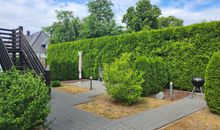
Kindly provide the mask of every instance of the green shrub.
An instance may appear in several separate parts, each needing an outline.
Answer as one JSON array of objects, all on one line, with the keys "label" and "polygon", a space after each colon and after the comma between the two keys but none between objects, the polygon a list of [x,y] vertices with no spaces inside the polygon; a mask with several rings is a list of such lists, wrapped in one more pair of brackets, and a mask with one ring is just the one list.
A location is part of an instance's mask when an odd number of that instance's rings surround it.
[{"label": "green shrub", "polygon": [[212,57],[207,66],[205,77],[205,98],[208,106],[210,110],[216,113],[220,114],[220,52],[216,53],[214,53]]},{"label": "green shrub", "polygon": [[60,87],[61,85],[60,81],[58,80],[53,80],[55,81],[51,81],[50,87]]},{"label": "green shrub", "polygon": [[137,71],[133,70],[133,69],[130,63],[130,58],[131,54],[125,53],[123,54],[122,54],[121,58],[117,59],[113,63],[104,65],[104,72],[103,77],[108,95],[116,101],[122,103],[127,104],[125,105],[130,105],[140,100],[141,98],[142,89],[141,84],[143,83],[143,79],[141,78],[142,74],[141,76]]},{"label": "green shrub", "polygon": [[44,121],[48,115],[50,110],[49,103],[50,98],[49,94],[49,90],[47,86],[45,84],[40,77],[34,77],[31,72],[23,73],[20,72],[14,69],[4,73],[0,73],[0,116],[0,129],[3,130],[25,130],[32,129],[36,126],[41,125],[45,122]]},{"label": "green shrub", "polygon": [[[53,79],[62,80],[73,79],[78,77],[76,76],[70,76],[66,77],[66,75],[73,75],[78,74],[77,64],[78,62],[78,52],[81,51],[83,52],[83,77],[88,79],[91,74],[94,78],[94,79],[98,78],[98,67],[105,63],[111,63],[123,53],[130,52],[136,56],[133,57],[136,57],[144,55],[148,57],[160,57],[164,59],[168,66],[169,76],[170,81],[174,82],[176,90],[177,89],[187,90],[191,91],[193,87],[190,82],[192,77],[204,77],[205,73],[205,69],[208,62],[214,52],[220,50],[220,36],[219,38],[220,30],[220,21],[216,21],[214,22],[197,24],[193,25],[175,28],[160,29],[156,30],[125,34],[117,36],[109,36],[98,38],[82,40],[58,44],[50,45],[48,49],[48,59],[50,66]],[[73,67],[71,69],[66,67],[61,64],[56,64],[64,61],[67,62],[71,61],[72,65],[69,66]],[[58,69],[62,66],[62,70]],[[76,67],[72,66],[76,65]]]},{"label": "green shrub", "polygon": [[150,94],[154,94],[159,92],[163,90],[163,86],[164,87],[167,85],[168,81],[168,74],[166,65],[163,61],[163,59],[158,57],[152,58],[148,58],[144,56],[141,56],[136,59],[134,63],[134,68],[139,71],[143,73],[143,74],[142,78],[144,79],[144,83],[142,85],[143,91],[142,95],[145,96],[149,96]]}]

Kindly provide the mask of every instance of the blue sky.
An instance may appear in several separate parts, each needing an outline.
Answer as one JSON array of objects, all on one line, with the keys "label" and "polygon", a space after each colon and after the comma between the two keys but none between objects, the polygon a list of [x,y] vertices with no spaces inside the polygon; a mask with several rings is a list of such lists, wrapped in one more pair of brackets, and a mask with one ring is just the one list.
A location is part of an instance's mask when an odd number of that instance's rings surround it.
[{"label": "blue sky", "polygon": [[[88,2],[88,0],[0,0],[1,5],[0,12],[0,27],[7,28],[16,28],[20,25],[24,26],[24,29],[33,32],[39,31],[42,27],[50,25],[57,19],[55,15],[54,10],[60,10],[60,9],[73,11],[75,16],[77,16],[82,19],[88,15],[88,11],[86,5]],[[152,4],[159,6],[162,12],[162,16],[167,16],[171,15],[175,16],[184,20],[184,25],[187,25],[204,21],[220,20],[220,0],[151,0]],[[114,5],[112,8],[115,14],[115,19],[118,24],[121,25],[121,21],[123,14],[125,14],[128,7],[133,6],[139,1],[137,0],[111,0]]]}]

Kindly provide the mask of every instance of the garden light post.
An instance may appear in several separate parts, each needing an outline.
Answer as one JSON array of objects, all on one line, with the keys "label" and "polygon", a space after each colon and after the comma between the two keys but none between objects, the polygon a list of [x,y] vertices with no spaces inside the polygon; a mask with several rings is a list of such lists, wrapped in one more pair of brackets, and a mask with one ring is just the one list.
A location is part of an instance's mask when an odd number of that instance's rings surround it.
[{"label": "garden light post", "polygon": [[78,67],[79,73],[79,79],[82,79],[82,52],[77,53],[79,54],[79,63]]},{"label": "garden light post", "polygon": [[170,82],[170,99],[173,100],[173,82]]},{"label": "garden light post", "polygon": [[50,69],[50,65],[46,65],[45,68],[45,76],[46,84],[48,87],[51,83],[51,78]]},{"label": "garden light post", "polygon": [[90,90],[92,90],[92,76],[90,76]]}]

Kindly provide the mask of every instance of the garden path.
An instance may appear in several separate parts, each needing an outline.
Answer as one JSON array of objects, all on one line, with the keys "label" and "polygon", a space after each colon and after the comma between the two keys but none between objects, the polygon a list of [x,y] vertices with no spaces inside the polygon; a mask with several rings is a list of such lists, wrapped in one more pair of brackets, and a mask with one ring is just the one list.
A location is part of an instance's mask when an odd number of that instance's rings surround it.
[{"label": "garden path", "polygon": [[[159,108],[143,112],[117,120],[112,120],[96,115],[95,114],[74,108],[73,105],[81,103],[91,101],[90,97],[104,93],[105,87],[103,86],[103,82],[93,81],[93,90],[89,92],[85,93],[75,94],[73,95],[62,92],[54,91],[52,88],[52,102],[51,100],[52,111],[47,119],[47,123],[49,123],[49,128],[53,130],[151,130],[160,128],[166,125],[186,116],[192,113],[200,110],[206,106],[205,101],[200,98],[186,98],[170,104],[163,106]],[[81,87],[85,87],[89,88],[89,81],[84,82],[76,84]]]}]

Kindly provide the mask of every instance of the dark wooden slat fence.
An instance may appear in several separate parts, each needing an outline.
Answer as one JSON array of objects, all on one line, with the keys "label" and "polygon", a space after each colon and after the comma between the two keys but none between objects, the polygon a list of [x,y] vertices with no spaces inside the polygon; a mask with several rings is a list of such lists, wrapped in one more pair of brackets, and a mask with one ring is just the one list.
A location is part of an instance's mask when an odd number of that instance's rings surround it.
[{"label": "dark wooden slat fence", "polygon": [[13,66],[20,70],[32,69],[33,70],[39,75],[43,77],[43,79],[45,79],[47,84],[51,83],[50,82],[50,79],[48,73],[42,65],[40,61],[28,42],[23,33],[23,27],[20,26],[19,28],[15,29],[8,29],[0,28],[0,62],[4,71],[9,69]]}]

